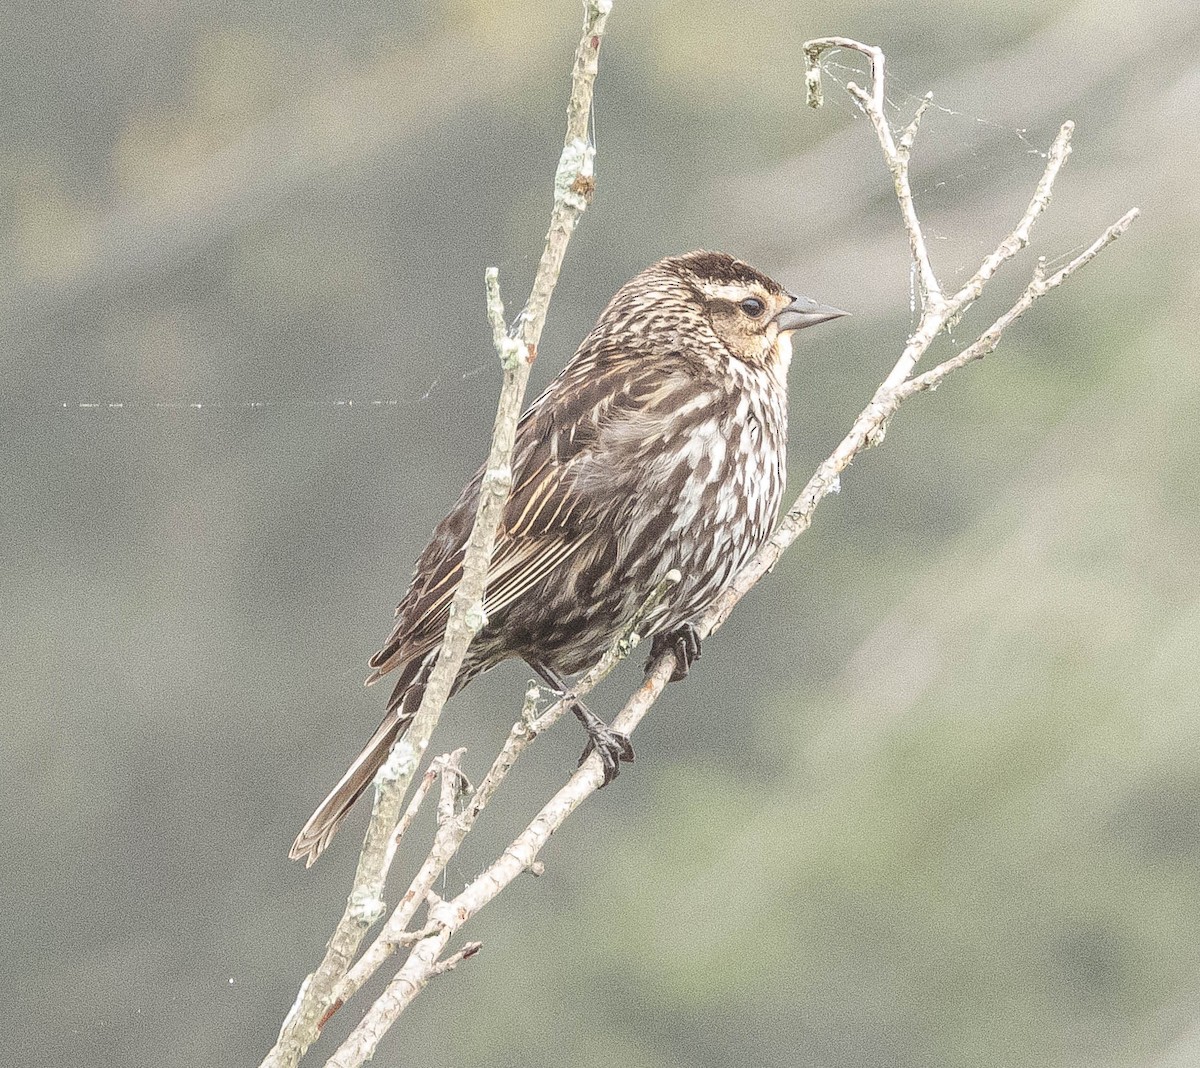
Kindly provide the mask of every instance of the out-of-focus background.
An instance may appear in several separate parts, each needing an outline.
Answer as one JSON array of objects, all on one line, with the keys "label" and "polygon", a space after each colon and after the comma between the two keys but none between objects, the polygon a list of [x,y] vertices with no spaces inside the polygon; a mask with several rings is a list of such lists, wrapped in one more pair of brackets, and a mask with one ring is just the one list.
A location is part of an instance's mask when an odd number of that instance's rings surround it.
[{"label": "out-of-focus background", "polygon": [[[603,49],[595,112],[599,190],[572,246],[535,371],[535,390],[559,370],[615,288],[656,257],[701,246],[728,249],[854,317],[802,336],[793,368],[791,486],[801,486],[892,364],[912,322],[906,245],[873,134],[837,83],[856,77],[854,56],[831,56],[823,111],[802,106],[802,40],[846,33],[887,49],[893,117],[905,122],[927,88],[936,93],[914,156],[914,184],[944,280],[962,280],[1020,216],[1060,121],[1077,120],[1075,149],[1035,243],[938,349],[968,343],[1025,283],[1036,253],[1060,264],[1133,204],[1145,211],[1132,233],[1013,328],[999,353],[907,406],[771,578],[753,593],[637,736],[638,762],[575,817],[545,852],[546,876],[522,881],[472,925],[484,953],[427,991],[375,1058],[376,1065],[1184,1066],[1200,1062],[1200,376],[1197,372],[1200,11],[1191,0],[679,4],[618,0]],[[520,302],[540,251],[580,10],[574,1],[175,4],[107,1],[19,6],[8,14],[0,47],[2,586],[1,1059],[15,1066],[257,1064],[343,905],[364,813],[311,872],[285,860],[292,836],[376,723],[385,694],[359,685],[426,536],[483,455],[499,379],[483,311],[483,268],[499,263],[510,306]],[[470,878],[574,765],[581,733],[567,721],[537,745],[446,880],[447,894]],[[476,775],[513,721],[529,671],[509,664],[456,699],[434,745],[466,745]],[[610,715],[638,674],[633,664],[591,702]],[[326,1054],[358,1016],[352,1005],[330,1026]]]}]

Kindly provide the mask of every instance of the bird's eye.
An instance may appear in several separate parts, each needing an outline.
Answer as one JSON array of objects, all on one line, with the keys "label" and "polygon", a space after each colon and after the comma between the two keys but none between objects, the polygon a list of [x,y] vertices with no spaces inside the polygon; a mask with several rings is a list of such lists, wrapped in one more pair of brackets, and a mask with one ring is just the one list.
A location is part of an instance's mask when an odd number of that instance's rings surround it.
[{"label": "bird's eye", "polygon": [[756,318],[762,314],[765,309],[765,305],[763,301],[754,297],[750,297],[741,301],[739,306],[744,313],[752,318]]}]

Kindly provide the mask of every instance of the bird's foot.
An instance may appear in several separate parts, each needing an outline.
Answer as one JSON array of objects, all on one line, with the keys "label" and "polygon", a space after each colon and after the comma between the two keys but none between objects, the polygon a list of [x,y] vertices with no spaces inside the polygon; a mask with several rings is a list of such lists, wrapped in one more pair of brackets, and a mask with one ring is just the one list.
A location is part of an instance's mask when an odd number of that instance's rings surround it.
[{"label": "bird's foot", "polygon": [[613,781],[618,775],[620,762],[633,763],[635,756],[631,741],[628,735],[613,729],[594,717],[595,725],[584,724],[588,732],[589,740],[580,758],[578,767],[582,765],[594,751],[600,756],[603,772],[602,788]]},{"label": "bird's foot", "polygon": [[671,651],[675,652],[676,666],[669,680],[677,683],[686,677],[695,661],[699,659],[702,653],[701,640],[697,629],[691,622],[685,622],[669,631],[656,635],[653,640],[651,651],[646,663],[646,671],[664,653]]},{"label": "bird's foot", "polygon": [[580,767],[594,750],[600,757],[604,774],[602,786],[606,786],[617,777],[620,762],[634,762],[634,751],[628,735],[614,730],[593,713],[568,687],[561,675],[554,669],[543,663],[530,661],[530,665],[545,681],[549,683],[569,706],[586,730],[589,740],[579,762]]},{"label": "bird's foot", "polygon": [[580,767],[594,751],[599,755],[603,770],[602,786],[606,786],[618,776],[620,762],[634,762],[634,751],[628,736],[609,727],[577,699],[571,699],[572,710],[587,732],[589,740],[579,760]]}]

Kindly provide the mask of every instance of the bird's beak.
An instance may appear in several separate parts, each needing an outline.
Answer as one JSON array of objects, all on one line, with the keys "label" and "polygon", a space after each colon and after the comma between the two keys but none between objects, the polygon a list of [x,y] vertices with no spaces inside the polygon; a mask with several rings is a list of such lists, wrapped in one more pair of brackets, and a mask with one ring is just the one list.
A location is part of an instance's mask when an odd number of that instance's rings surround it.
[{"label": "bird's beak", "polygon": [[849,314],[845,311],[829,306],[823,305],[805,297],[794,297],[792,301],[775,316],[774,320],[780,333],[793,331],[805,328]]}]

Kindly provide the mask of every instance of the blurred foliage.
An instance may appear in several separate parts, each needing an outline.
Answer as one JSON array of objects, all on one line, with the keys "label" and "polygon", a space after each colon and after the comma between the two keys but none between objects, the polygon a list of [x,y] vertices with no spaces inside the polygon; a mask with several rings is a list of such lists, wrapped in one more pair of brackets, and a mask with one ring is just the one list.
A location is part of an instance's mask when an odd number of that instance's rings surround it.
[{"label": "blurred foliage", "polygon": [[[836,84],[860,75],[835,56],[822,113],[802,108],[800,42],[824,32],[859,36],[887,49],[895,120],[906,121],[926,87],[937,93],[913,162],[937,265],[961,278],[1017,218],[1061,119],[1079,120],[1074,153],[1035,245],[1054,262],[1135,203],[1146,212],[1132,234],[1013,329],[1000,352],[903,410],[883,446],[860,459],[801,544],[737,612],[686,685],[671,689],[640,733],[639,761],[554,838],[542,880],[524,880],[476,922],[484,953],[427,992],[374,1061],[382,1065],[1186,1065],[1200,1060],[1200,699],[1200,404],[1195,111],[1200,99],[1200,14],[1187,2],[739,4],[615,3],[594,110],[600,189],[570,252],[534,382],[555,374],[617,285],[662,253],[723,246],[855,316],[802,342],[793,375],[792,485],[800,485],[874,388],[910,329],[908,256],[874,138]],[[310,873],[285,862],[291,836],[377,719],[381,695],[357,685],[426,535],[482,456],[497,384],[480,291],[484,265],[499,263],[510,304],[532,276],[546,217],[578,10],[526,0],[334,5],[75,3],[14,8],[0,46],[1,331],[5,628],[3,984],[10,993],[0,1045],[14,1065],[256,1064],[328,933],[350,873],[354,830]],[[571,765],[581,744],[569,725],[536,746],[447,878],[446,893],[470,878]],[[526,669],[509,664],[456,699],[441,729],[480,768],[517,710]],[[1022,284],[1031,260],[1010,269],[943,346],[967,342]],[[637,674],[633,665],[594,702],[610,712]],[[352,1008],[330,1026],[332,1041],[355,1021]]]}]

